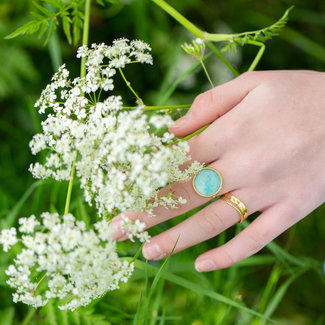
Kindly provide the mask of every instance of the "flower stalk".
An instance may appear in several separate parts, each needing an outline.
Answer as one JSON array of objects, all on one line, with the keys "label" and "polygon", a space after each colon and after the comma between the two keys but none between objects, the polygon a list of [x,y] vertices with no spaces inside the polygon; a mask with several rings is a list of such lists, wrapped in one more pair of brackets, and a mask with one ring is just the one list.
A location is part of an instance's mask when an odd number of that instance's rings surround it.
[{"label": "flower stalk", "polygon": [[[84,27],[83,30],[82,45],[88,46],[89,34],[90,12],[91,4],[91,0],[86,0],[85,5]],[[71,177],[69,181],[68,189],[66,199],[64,213],[65,214],[69,213],[69,209],[71,200],[71,198],[73,183],[75,175],[75,164],[77,159],[76,155],[76,159],[72,166]],[[80,76],[81,78],[85,77],[86,73],[86,57],[83,57],[81,60]]]},{"label": "flower stalk", "polygon": [[120,67],[119,66],[119,71],[123,79],[127,86],[135,96],[140,104],[143,105],[144,105],[144,102],[142,100],[136,92],[131,85],[131,83],[126,79],[125,75]]}]

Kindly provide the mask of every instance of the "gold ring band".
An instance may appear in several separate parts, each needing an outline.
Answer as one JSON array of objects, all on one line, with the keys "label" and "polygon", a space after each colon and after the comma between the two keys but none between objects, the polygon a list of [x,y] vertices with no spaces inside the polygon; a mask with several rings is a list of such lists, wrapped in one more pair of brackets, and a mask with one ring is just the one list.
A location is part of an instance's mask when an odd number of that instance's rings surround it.
[{"label": "gold ring band", "polygon": [[230,206],[234,208],[238,213],[242,221],[243,216],[241,210],[234,204],[226,199],[227,198],[221,197],[220,199],[222,200]]},{"label": "gold ring band", "polygon": [[224,201],[229,205],[233,207],[240,215],[241,218],[240,223],[241,223],[247,218],[248,214],[247,209],[244,203],[233,195],[229,193],[225,193],[221,198]]}]

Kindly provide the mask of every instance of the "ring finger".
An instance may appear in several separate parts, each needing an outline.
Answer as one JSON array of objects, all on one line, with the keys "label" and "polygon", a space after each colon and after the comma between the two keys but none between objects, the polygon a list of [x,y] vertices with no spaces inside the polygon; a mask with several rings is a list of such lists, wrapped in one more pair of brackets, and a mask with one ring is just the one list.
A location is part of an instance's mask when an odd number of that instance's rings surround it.
[{"label": "ring finger", "polygon": [[[170,229],[150,239],[150,243],[146,243],[144,246],[143,251],[144,256],[148,259],[160,259],[170,254],[177,240],[177,244],[174,251],[174,254],[187,248],[216,236],[236,223],[240,221],[240,215],[235,209],[219,199],[184,221]],[[252,200],[252,195],[249,195],[249,191],[245,189],[232,192],[234,196],[244,201],[249,215],[263,208],[260,203],[259,205],[260,200]]]}]

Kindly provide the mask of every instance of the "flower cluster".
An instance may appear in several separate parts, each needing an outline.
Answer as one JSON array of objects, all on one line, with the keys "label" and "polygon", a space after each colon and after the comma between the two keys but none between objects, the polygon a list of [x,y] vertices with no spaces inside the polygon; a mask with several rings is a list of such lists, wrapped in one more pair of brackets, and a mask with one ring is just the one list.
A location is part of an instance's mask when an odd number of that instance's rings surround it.
[{"label": "flower cluster", "polygon": [[202,39],[198,38],[194,40],[193,40],[191,44],[187,43],[185,43],[182,45],[181,46],[186,53],[190,55],[195,59],[198,60],[202,60],[204,56],[205,52],[205,43]]},{"label": "flower cluster", "polygon": [[[30,144],[33,155],[46,148],[52,152],[47,158],[45,165],[37,163],[29,167],[35,178],[53,177],[57,180],[69,180],[74,165],[84,191],[86,201],[90,204],[95,203],[100,215],[126,210],[139,211],[149,210],[149,214],[161,200],[157,196],[158,189],[172,182],[188,179],[191,174],[201,168],[201,164],[195,163],[188,169],[181,171],[178,167],[190,159],[187,154],[189,149],[186,142],[170,145],[174,136],[166,131],[161,138],[150,131],[151,125],[159,129],[170,126],[173,122],[168,114],[153,115],[150,119],[143,111],[144,107],[140,106],[131,110],[123,110],[122,97],[111,95],[100,101],[99,94],[114,87],[112,77],[116,68],[121,68],[134,61],[152,63],[151,55],[145,52],[151,50],[147,44],[141,41],[116,40],[112,46],[94,44],[90,50],[84,46],[78,50],[78,57],[86,58],[86,77],[68,80],[69,72],[63,65],[54,76],[51,84],[47,86],[36,106],[40,107],[40,113],[50,110],[47,119],[42,122],[43,133],[35,135]],[[175,206],[183,201],[178,198],[169,198],[169,206]],[[98,96],[96,90],[100,90]]]},{"label": "flower cluster", "polygon": [[[21,251],[16,257],[13,265],[10,265],[6,272],[9,277],[8,284],[17,291],[12,295],[15,302],[20,301],[35,307],[43,306],[51,299],[64,300],[58,308],[73,310],[80,306],[86,305],[92,300],[100,297],[110,290],[119,289],[119,282],[126,282],[133,270],[133,264],[120,260],[116,252],[116,244],[110,235],[109,223],[103,220],[95,224],[93,229],[87,230],[84,221],[77,221],[73,215],[69,214],[65,215],[61,218],[57,213],[41,213],[41,222],[37,221],[35,216],[20,219],[21,240],[23,247]],[[6,249],[17,243],[18,239],[13,231],[8,236],[8,230],[2,230],[0,237],[0,243],[6,245]],[[35,226],[39,226],[40,231],[35,231]]]},{"label": "flower cluster", "polygon": [[[41,114],[46,113],[47,117],[42,123],[42,133],[35,135],[30,143],[31,152],[35,155],[44,149],[49,151],[44,164],[37,163],[30,165],[30,170],[35,178],[53,178],[57,180],[71,180],[74,174],[78,177],[85,199],[89,205],[95,203],[99,216],[104,217],[88,231],[84,222],[77,221],[73,215],[67,214],[61,217],[57,214],[45,212],[41,216],[41,222],[34,216],[19,219],[19,229],[23,248],[7,271],[9,277],[8,284],[16,290],[14,301],[21,301],[36,307],[45,305],[49,299],[62,299],[60,308],[73,310],[103,295],[109,290],[117,289],[120,281],[126,281],[132,272],[133,265],[120,260],[116,252],[116,243],[110,236],[109,223],[107,217],[111,217],[122,211],[146,211],[150,216],[154,216],[154,209],[159,205],[168,208],[176,208],[187,201],[171,192],[164,196],[159,194],[159,189],[175,181],[183,181],[202,168],[200,163],[194,162],[184,169],[179,167],[190,160],[188,154],[189,148],[187,142],[174,142],[174,136],[166,130],[173,122],[169,114],[159,113],[148,118],[142,100],[138,100],[138,106],[124,110],[122,98],[117,94],[104,96],[106,92],[114,90],[113,77],[118,69],[125,80],[122,70],[126,64],[136,62],[152,64],[149,45],[141,41],[130,41],[121,39],[113,42],[112,46],[93,44],[91,48],[83,46],[78,50],[77,57],[85,59],[85,75],[71,80],[65,65],[61,66],[35,105]],[[132,221],[123,216],[122,221],[122,229],[132,241],[137,237],[141,242],[150,240],[144,224],[138,220]],[[0,240],[5,252],[18,242],[16,228],[1,231]]]},{"label": "flower cluster", "polygon": [[141,242],[148,242],[150,241],[150,237],[147,231],[144,231],[146,225],[138,219],[132,220],[123,214],[121,216],[121,227],[120,225],[123,234],[127,234],[126,235],[130,240],[134,242],[134,238],[138,238]]}]

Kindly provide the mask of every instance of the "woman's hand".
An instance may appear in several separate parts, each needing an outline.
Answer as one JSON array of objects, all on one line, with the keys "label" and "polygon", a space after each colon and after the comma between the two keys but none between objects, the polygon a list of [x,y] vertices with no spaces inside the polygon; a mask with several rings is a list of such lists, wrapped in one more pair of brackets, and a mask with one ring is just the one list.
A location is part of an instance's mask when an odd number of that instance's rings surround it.
[{"label": "woman's hand", "polygon": [[[309,71],[267,71],[263,72],[249,72],[231,81],[199,95],[186,115],[178,120],[170,131],[180,138],[192,133],[207,124],[212,123],[205,131],[189,140],[191,158],[208,164],[222,173],[224,183],[220,195],[230,192],[246,204],[248,215],[260,210],[261,215],[235,237],[225,244],[203,254],[196,259],[195,266],[198,271],[208,271],[228,267],[258,251],[280,234],[311,212],[325,201],[325,73]],[[221,200],[217,200],[178,225],[154,237],[144,245],[143,254],[148,259],[161,259],[170,253],[178,237],[175,253],[215,236],[239,221],[239,216],[236,210]],[[172,184],[173,192],[186,199],[187,203],[178,209],[157,208],[155,212],[157,216],[152,218],[142,215],[141,219],[149,228],[203,204],[209,200],[196,194],[192,186],[192,181]],[[112,226],[117,229],[114,236],[119,240],[123,236],[119,228],[119,216],[113,220]],[[137,218],[135,213],[131,218]]]}]

